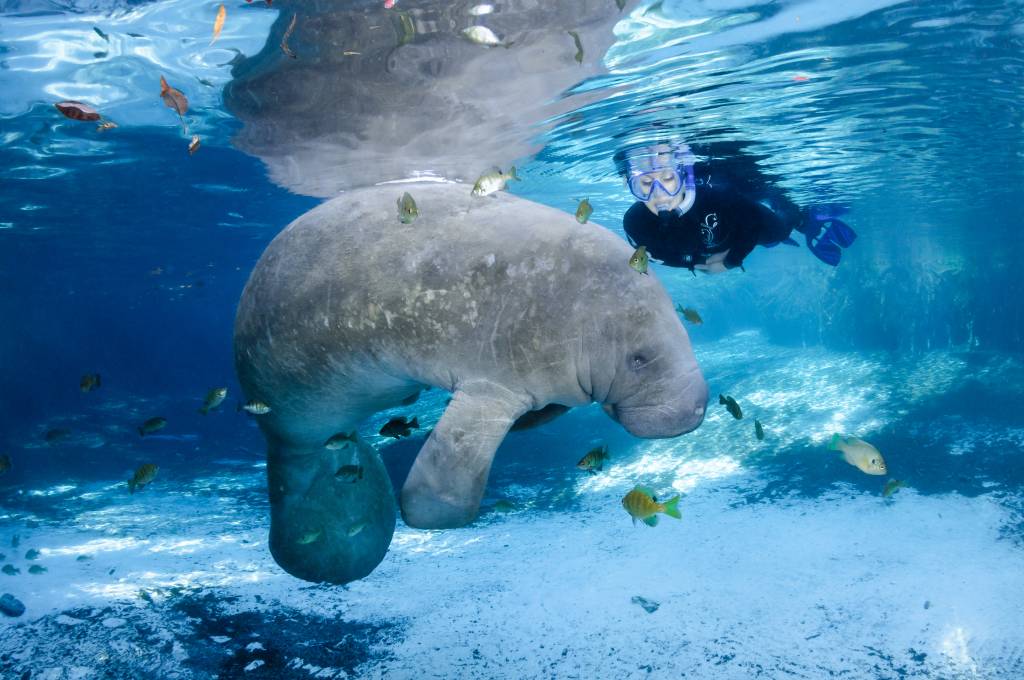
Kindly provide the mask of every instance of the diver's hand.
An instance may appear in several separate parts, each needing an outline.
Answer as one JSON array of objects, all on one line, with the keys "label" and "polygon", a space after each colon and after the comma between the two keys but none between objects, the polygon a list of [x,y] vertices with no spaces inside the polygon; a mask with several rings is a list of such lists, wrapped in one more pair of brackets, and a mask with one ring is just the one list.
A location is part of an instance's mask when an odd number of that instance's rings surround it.
[{"label": "diver's hand", "polygon": [[727,271],[724,261],[728,254],[729,250],[720,253],[716,253],[708,257],[704,264],[694,265],[694,269],[698,269],[710,274],[721,273]]}]

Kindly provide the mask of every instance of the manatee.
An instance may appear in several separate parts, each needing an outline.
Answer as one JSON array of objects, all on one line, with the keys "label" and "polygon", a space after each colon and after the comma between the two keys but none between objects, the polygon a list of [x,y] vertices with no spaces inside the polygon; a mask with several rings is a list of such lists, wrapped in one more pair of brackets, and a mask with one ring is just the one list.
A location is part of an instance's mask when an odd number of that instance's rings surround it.
[{"label": "manatee", "polygon": [[[708,390],[672,301],[654,275],[641,276],[627,265],[632,249],[619,237],[593,223],[581,226],[572,215],[506,193],[475,199],[465,183],[424,183],[369,187],[348,192],[301,215],[272,241],[254,268],[241,297],[235,323],[234,349],[237,373],[246,397],[274,407],[258,421],[268,444],[268,482],[271,511],[270,548],[277,563],[292,575],[309,581],[343,583],[367,576],[384,557],[396,524],[392,486],[379,455],[361,438],[352,446],[329,451],[322,444],[335,433],[352,431],[372,414],[396,406],[417,390],[432,386],[453,392],[452,399],[415,459],[400,494],[401,515],[411,527],[437,529],[463,526],[476,518],[495,452],[514,423],[527,413],[598,403],[629,432],[640,437],[673,437],[695,429],[704,417]],[[413,224],[401,224],[394,213],[395,200],[407,189],[416,197],[421,216]],[[340,483],[334,475],[341,465],[362,465],[364,475],[355,483]],[[350,536],[349,527],[359,524],[366,527]]]}]

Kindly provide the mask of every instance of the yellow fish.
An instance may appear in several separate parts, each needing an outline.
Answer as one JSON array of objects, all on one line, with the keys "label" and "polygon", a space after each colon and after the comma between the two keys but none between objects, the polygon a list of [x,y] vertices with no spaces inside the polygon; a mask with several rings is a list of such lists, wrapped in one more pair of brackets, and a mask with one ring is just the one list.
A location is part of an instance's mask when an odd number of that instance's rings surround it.
[{"label": "yellow fish", "polygon": [[483,197],[489,195],[498,191],[506,189],[507,182],[511,180],[519,180],[515,166],[512,166],[508,174],[504,173],[499,169],[495,169],[483,174],[477,179],[470,194],[475,197]]},{"label": "yellow fish", "polygon": [[657,514],[662,513],[681,520],[681,515],[677,506],[680,497],[678,494],[664,503],[659,503],[654,495],[652,490],[646,487],[637,486],[622,498],[622,505],[633,519],[634,526],[637,519],[652,527],[657,525]]},{"label": "yellow fish", "polygon": [[224,4],[221,4],[217,12],[213,29],[213,35],[210,44],[212,46],[219,36],[223,27],[226,17],[226,8]]},{"label": "yellow fish", "polygon": [[640,273],[646,275],[648,271],[649,257],[645,246],[641,245],[636,250],[629,260],[629,266]]},{"label": "yellow fish", "polygon": [[402,224],[410,224],[415,220],[419,213],[418,208],[412,196],[406,191],[401,198],[397,200],[399,220]]},{"label": "yellow fish", "polygon": [[588,198],[580,199],[575,215],[577,221],[581,224],[585,224],[591,215],[593,210]]},{"label": "yellow fish", "polygon": [[578,463],[576,467],[591,474],[595,474],[598,471],[603,471],[603,466],[605,461],[609,460],[608,445],[592,448]]},{"label": "yellow fish", "polygon": [[204,404],[198,411],[205,416],[210,411],[219,407],[225,399],[228,391],[226,387],[212,388],[205,397]]},{"label": "yellow fish", "polygon": [[696,325],[700,325],[704,322],[697,310],[690,308],[685,308],[680,304],[676,304],[676,312],[680,314],[689,322]]},{"label": "yellow fish", "polygon": [[887,466],[880,452],[872,445],[855,437],[849,437],[845,438],[838,434],[834,434],[829,445],[829,450],[838,450],[842,452],[844,460],[867,474],[876,475],[885,475],[887,471]]},{"label": "yellow fish", "polygon": [[134,493],[137,489],[140,490],[153,481],[158,471],[158,466],[146,463],[139,467],[134,474],[132,478],[128,481],[128,485],[130,493]]}]

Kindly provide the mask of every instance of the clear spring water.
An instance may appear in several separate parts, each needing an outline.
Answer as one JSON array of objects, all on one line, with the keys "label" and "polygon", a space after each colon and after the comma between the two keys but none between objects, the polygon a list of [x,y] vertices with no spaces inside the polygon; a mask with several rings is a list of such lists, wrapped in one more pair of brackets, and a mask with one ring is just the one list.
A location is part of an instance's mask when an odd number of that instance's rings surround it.
[{"label": "clear spring water", "polygon": [[[0,676],[15,678],[401,677],[1024,678],[1024,545],[1023,282],[1019,271],[1024,165],[1024,4],[1017,2],[749,1],[608,2],[494,3],[491,14],[471,14],[472,3],[233,2],[218,42],[208,46],[218,2],[4,1],[0,5],[0,444],[13,467],[0,477],[0,555],[21,573],[0,575],[0,589],[26,604],[25,615],[0,619]],[[635,440],[592,406],[532,431],[510,434],[496,457],[480,519],[465,529],[434,532],[398,527],[388,556],[370,577],[341,588],[306,583],[286,575],[269,556],[262,438],[252,419],[237,412],[231,340],[234,309],[249,272],[267,243],[292,219],[345,188],[426,172],[472,182],[482,166],[516,164],[523,179],[511,191],[570,212],[584,195],[595,205],[593,221],[621,234],[621,215],[631,203],[610,159],[623,145],[669,137],[690,141],[714,174],[738,158],[755,158],[762,178],[801,204],[845,202],[860,238],[833,270],[796,247],[754,251],[742,272],[700,277],[653,265],[674,300],[701,311],[705,324],[688,328],[712,394],[735,394],[747,415],[737,422],[717,405],[695,433],[673,440]],[[903,489],[883,499],[883,478],[865,476],[826,450],[832,432],[855,433],[878,446]],[[682,519],[634,529],[618,501],[637,482],[682,495]],[[391,413],[381,413],[361,429],[396,476],[402,476],[427,432],[396,443],[375,434]],[[119,126],[111,131],[63,118],[52,105],[63,98],[85,101]],[[188,132],[158,96],[161,74],[189,97]],[[599,476],[580,473],[573,465],[596,442],[608,443],[613,461]],[[457,32],[472,23],[492,26],[509,49],[470,45]],[[141,494],[127,495],[124,480],[146,461],[161,465],[157,480]],[[408,409],[428,428],[440,416],[446,396],[434,391]],[[207,389],[228,385],[226,406],[205,419],[195,413]],[[160,436],[140,440],[134,428],[155,414],[170,422]],[[278,47],[293,13],[303,17],[290,41],[296,60]],[[100,390],[81,394],[77,380],[90,371],[103,375]],[[577,64],[566,26],[581,33],[586,56]],[[766,425],[763,443],[753,437],[754,416]],[[185,151],[192,133],[203,141],[194,157]],[[54,427],[71,431],[64,440],[45,442]]]}]

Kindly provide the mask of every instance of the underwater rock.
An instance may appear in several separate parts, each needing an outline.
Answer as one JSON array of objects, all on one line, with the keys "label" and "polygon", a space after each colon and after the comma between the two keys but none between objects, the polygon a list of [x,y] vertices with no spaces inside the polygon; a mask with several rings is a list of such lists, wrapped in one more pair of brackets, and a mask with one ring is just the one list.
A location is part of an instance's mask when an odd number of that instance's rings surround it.
[{"label": "underwater rock", "polygon": [[643,609],[649,613],[653,613],[660,607],[659,603],[652,600],[649,600],[640,596],[633,596],[631,600],[632,603],[640,605]]},{"label": "underwater rock", "polygon": [[22,602],[9,593],[5,593],[0,598],[0,612],[10,617],[20,617],[25,611],[25,607]]}]

